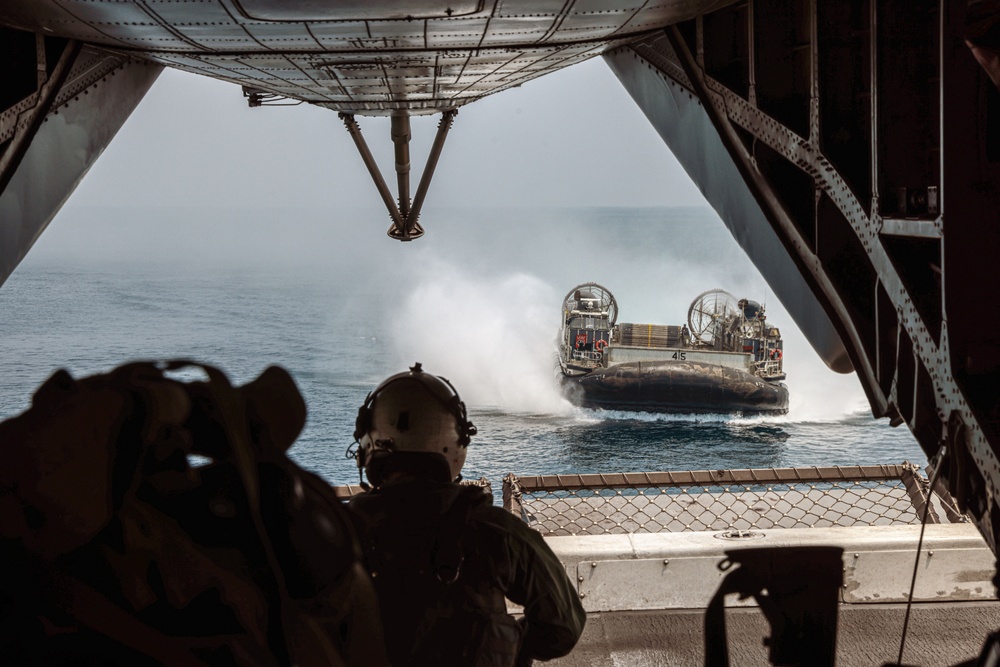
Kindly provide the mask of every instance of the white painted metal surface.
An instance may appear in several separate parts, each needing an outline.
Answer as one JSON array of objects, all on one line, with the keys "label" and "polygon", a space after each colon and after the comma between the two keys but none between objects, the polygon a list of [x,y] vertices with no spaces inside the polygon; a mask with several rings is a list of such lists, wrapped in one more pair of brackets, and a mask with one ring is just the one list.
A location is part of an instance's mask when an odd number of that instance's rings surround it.
[{"label": "white painted metal surface", "polygon": [[751,354],[733,352],[707,351],[673,348],[660,349],[632,346],[613,345],[607,348],[606,354],[610,365],[629,362],[638,362],[685,361],[712,364],[742,370],[750,371],[753,366],[753,358]]},{"label": "white painted metal surface", "polygon": [[[914,587],[914,600],[921,601],[952,600],[995,600],[994,587],[991,582],[995,562],[985,544],[980,548],[959,548],[925,549],[920,554],[917,578]],[[914,550],[859,551],[845,558],[844,603],[873,603],[906,602],[916,555]]]},{"label": "white painted metal surface", "polygon": [[[725,559],[718,556],[655,558],[627,560],[611,560],[584,562],[577,565],[577,577],[579,592],[588,611],[688,609],[706,607],[726,573],[717,567]],[[734,601],[734,605],[751,606],[752,601]]]},{"label": "white painted metal surface", "polygon": [[[754,532],[751,538],[725,539],[722,533],[671,533],[558,537],[545,538],[576,582],[587,612],[692,609],[705,607],[723,578],[718,565],[724,561],[726,551],[749,547],[837,546],[844,549],[844,587],[841,599],[844,604],[905,603],[916,554],[920,526],[782,529]],[[975,527],[970,524],[927,525],[914,595],[915,602],[940,602],[996,599],[992,582],[993,556]],[[726,606],[747,606],[732,596]]]}]

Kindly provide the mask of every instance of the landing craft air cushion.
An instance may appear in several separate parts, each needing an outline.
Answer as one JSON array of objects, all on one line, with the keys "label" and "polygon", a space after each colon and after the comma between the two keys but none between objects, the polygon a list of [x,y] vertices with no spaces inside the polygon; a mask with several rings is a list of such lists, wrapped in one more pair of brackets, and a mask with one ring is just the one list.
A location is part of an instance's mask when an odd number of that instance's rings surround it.
[{"label": "landing craft air cushion", "polygon": [[765,319],[763,306],[753,300],[737,299],[724,290],[710,290],[696,297],[688,311],[687,325],[617,323],[617,299],[604,287],[593,282],[576,286],[563,300],[563,325],[560,331],[558,357],[561,384],[568,399],[583,407],[665,413],[785,414],[788,410],[788,388],[784,385],[783,344],[779,330]]},{"label": "landing craft air cushion", "polygon": [[[1000,334],[981,298],[999,287],[991,249],[1000,247],[1000,91],[1000,7],[995,0],[907,0],[824,2],[816,0],[681,0],[652,4],[516,1],[506,2],[420,3],[286,3],[273,0],[207,0],[203,2],[8,0],[0,5],[0,51],[5,73],[0,83],[0,284],[13,271],[165,66],[237,83],[252,107],[289,99],[314,104],[342,113],[391,216],[390,235],[403,241],[419,237],[422,198],[455,111],[468,103],[594,56],[603,57],[761,272],[774,293],[827,365],[836,372],[856,371],[875,416],[908,425],[962,511],[967,513],[996,554],[1000,535]],[[354,119],[367,115],[393,115],[398,202],[376,174]],[[416,195],[410,199],[406,117],[427,113],[447,114]]]}]

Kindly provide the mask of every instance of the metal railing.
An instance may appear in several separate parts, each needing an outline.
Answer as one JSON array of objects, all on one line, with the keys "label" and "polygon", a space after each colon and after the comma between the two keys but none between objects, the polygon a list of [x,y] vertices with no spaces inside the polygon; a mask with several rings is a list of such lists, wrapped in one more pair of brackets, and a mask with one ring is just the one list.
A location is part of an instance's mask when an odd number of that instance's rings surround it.
[{"label": "metal railing", "polygon": [[[704,531],[747,531],[759,529],[851,526],[919,525],[926,509],[928,523],[967,522],[940,483],[932,494],[927,477],[921,475],[917,466],[905,463],[891,465],[632,473],[548,475],[518,477],[511,473],[503,479],[502,500],[504,509],[514,514],[545,536]],[[364,491],[359,485],[334,487],[338,497],[344,500]],[[482,486],[485,492],[492,495],[492,484],[484,478],[462,482]]]},{"label": "metal railing", "polygon": [[930,494],[928,480],[919,474],[917,467],[906,463],[899,465],[602,474],[517,477],[509,473],[503,483],[503,506],[545,536],[700,531],[713,531],[867,525],[900,525],[919,524],[929,503],[928,522],[940,523],[939,512],[950,522],[965,521],[953,508],[952,499]]},{"label": "metal railing", "polygon": [[783,362],[780,360],[767,360],[755,362],[755,367],[758,374],[767,377],[771,377],[781,375],[783,372]]},{"label": "metal railing", "polygon": [[595,351],[573,350],[571,357],[573,360],[592,361],[597,362],[601,361],[603,357],[603,353]]}]

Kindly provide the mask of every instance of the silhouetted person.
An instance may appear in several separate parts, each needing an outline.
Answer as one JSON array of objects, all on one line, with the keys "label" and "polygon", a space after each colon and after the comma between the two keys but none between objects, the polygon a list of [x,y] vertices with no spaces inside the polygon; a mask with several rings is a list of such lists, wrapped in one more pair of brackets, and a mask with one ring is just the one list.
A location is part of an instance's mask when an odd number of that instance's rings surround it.
[{"label": "silhouetted person", "polygon": [[[418,362],[410,371],[391,376],[370,393],[359,411],[355,435],[359,443],[357,461],[374,489],[351,500],[350,507],[356,512],[365,558],[376,588],[390,665],[530,665],[533,659],[549,660],[569,653],[582,633],[586,617],[574,586],[559,561],[539,534],[510,513],[493,506],[491,499],[480,487],[457,484],[470,439],[477,431],[468,420],[463,402],[448,381],[423,372]],[[524,617],[517,621],[506,612],[505,598],[524,607]]]}]

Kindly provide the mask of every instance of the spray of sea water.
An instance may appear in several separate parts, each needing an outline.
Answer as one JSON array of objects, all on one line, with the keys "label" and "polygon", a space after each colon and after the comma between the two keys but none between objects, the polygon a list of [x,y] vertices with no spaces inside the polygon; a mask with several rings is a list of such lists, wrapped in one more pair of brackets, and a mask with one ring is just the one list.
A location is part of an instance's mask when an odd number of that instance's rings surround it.
[{"label": "spray of sea water", "polygon": [[430,372],[445,376],[457,387],[466,402],[477,407],[515,413],[566,415],[574,410],[558,391],[554,376],[556,331],[555,324],[559,310],[559,294],[534,275],[514,274],[488,279],[463,274],[458,268],[441,262],[428,272],[426,279],[413,287],[397,320],[391,330],[393,345],[401,362],[420,360]]}]

